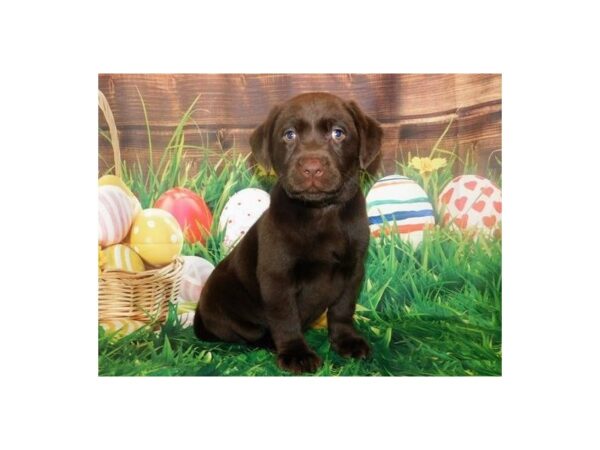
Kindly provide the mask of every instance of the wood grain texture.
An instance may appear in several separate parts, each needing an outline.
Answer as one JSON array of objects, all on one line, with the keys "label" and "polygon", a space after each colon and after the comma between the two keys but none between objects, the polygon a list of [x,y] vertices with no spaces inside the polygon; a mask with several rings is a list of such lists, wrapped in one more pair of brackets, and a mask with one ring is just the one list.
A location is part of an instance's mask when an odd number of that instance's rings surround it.
[{"label": "wood grain texture", "polygon": [[[346,99],[354,99],[366,113],[378,120],[384,126],[383,161],[385,173],[393,173],[396,160],[411,154],[427,154],[452,117],[454,122],[442,144],[443,148],[463,154],[472,149],[480,163],[481,174],[490,165],[498,165],[496,159],[501,157],[501,75],[497,74],[204,74],[100,74],[98,87],[105,95],[112,109],[119,132],[123,159],[129,163],[139,159],[143,164],[148,158],[146,126],[138,89],[145,102],[152,132],[155,162],[160,159],[160,154],[181,117],[198,95],[198,100],[191,124],[186,127],[186,144],[204,146],[213,151],[212,161],[216,161],[221,152],[228,150],[244,153],[249,151],[248,138],[253,129],[263,121],[271,107],[299,93],[313,91],[327,91]],[[111,147],[104,138],[99,137],[99,170],[102,174],[113,164]],[[189,151],[187,157],[196,162],[199,151]],[[106,129],[104,118],[99,115],[99,128]]]}]

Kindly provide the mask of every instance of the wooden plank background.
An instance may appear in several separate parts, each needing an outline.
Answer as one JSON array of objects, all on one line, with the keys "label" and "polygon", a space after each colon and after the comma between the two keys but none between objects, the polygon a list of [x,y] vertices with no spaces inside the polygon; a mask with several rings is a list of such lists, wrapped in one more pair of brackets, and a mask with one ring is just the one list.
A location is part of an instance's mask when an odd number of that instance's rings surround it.
[{"label": "wooden plank background", "polygon": [[[185,129],[186,143],[211,149],[215,161],[223,151],[249,152],[248,138],[253,129],[263,121],[272,106],[302,92],[327,91],[346,99],[354,99],[366,113],[378,120],[384,128],[383,157],[384,174],[394,173],[395,161],[409,154],[427,155],[452,118],[454,122],[442,144],[442,148],[456,151],[462,157],[471,149],[478,162],[480,175],[489,168],[500,170],[501,149],[501,74],[128,74],[99,74],[99,88],[105,95],[113,111],[120,138],[122,158],[131,163],[138,159],[143,163],[148,161],[147,132],[139,91],[146,105],[153,141],[153,158],[156,164],[175,127],[196,96],[200,96],[192,122]],[[106,140],[99,135],[99,174],[105,173],[113,163],[112,149]],[[201,150],[189,150],[188,157],[194,162]],[[99,128],[107,130],[106,123],[99,110]]]}]

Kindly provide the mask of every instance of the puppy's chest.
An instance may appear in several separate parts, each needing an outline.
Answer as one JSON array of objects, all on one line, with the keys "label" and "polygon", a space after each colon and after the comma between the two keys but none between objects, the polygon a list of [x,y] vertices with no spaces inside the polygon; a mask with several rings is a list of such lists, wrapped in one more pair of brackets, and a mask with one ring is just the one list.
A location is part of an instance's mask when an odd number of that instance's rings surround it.
[{"label": "puppy's chest", "polygon": [[309,233],[303,245],[296,254],[293,268],[295,280],[301,283],[323,278],[330,279],[350,276],[357,262],[357,251],[355,242],[346,230],[336,227],[332,227],[328,229],[324,229],[317,232]]}]

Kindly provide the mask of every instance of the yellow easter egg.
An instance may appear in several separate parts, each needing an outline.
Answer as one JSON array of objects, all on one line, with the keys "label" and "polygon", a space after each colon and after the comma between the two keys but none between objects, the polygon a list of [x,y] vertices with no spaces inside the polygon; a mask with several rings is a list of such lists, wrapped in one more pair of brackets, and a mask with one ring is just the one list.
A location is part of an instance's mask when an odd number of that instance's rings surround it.
[{"label": "yellow easter egg", "polygon": [[129,236],[129,244],[137,254],[138,253],[145,262],[153,266],[163,266],[173,261],[176,257],[180,255],[183,244],[183,233],[178,223],[172,214],[164,210],[160,209],[150,208],[143,211],[135,217],[131,229]]},{"label": "yellow easter egg", "polygon": [[101,177],[98,181],[98,186],[109,185],[116,186],[122,189],[127,195],[129,197],[134,209],[134,216],[138,214],[142,210],[140,202],[137,198],[129,188],[123,181],[123,180],[115,175],[108,174]]},{"label": "yellow easter egg", "polygon": [[177,307],[177,314],[183,314],[191,312],[193,312],[196,310],[197,302],[181,302],[176,305]]},{"label": "yellow easter egg", "polygon": [[105,261],[104,268],[106,270],[117,270],[129,272],[143,272],[145,268],[142,258],[129,247],[122,244],[117,244],[108,247],[103,250],[104,260]]},{"label": "yellow easter egg", "polygon": [[321,329],[327,328],[328,324],[327,323],[327,311],[326,311],[312,324],[312,328]]},{"label": "yellow easter egg", "polygon": [[137,330],[141,328],[146,324],[142,322],[130,319],[112,319],[108,320],[104,320],[98,324],[104,329],[106,333],[111,334],[116,333],[112,338],[120,338],[132,333]]},{"label": "yellow easter egg", "polygon": [[106,262],[106,258],[104,254],[100,245],[98,245],[98,275],[99,277],[104,267]]},{"label": "yellow easter egg", "polygon": [[134,196],[134,195],[126,184],[120,178],[115,175],[107,174],[98,179],[98,185],[100,186],[107,185],[111,185],[119,187],[126,192],[128,196]]}]

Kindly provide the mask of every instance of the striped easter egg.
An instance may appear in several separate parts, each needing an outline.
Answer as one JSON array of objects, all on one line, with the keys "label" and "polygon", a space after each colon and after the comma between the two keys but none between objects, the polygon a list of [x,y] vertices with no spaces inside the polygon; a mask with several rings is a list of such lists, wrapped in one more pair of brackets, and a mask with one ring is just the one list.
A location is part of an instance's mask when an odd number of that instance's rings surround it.
[{"label": "striped easter egg", "polygon": [[142,272],[146,269],[140,256],[129,247],[122,244],[116,244],[106,248],[102,251],[104,256],[104,270],[118,270],[128,272]]},{"label": "striped easter egg", "polygon": [[142,322],[130,319],[112,319],[108,320],[105,320],[99,323],[99,324],[104,330],[107,334],[111,334],[116,333],[113,338],[121,338],[141,328],[146,324]]},{"label": "striped easter egg", "polygon": [[395,174],[380,179],[373,185],[366,197],[368,219],[372,236],[379,236],[382,232],[387,233],[393,230],[397,232],[403,240],[408,241],[415,247],[423,240],[423,230],[434,225],[435,221],[432,204],[423,188],[407,177]]},{"label": "striped easter egg", "polygon": [[104,185],[98,187],[98,219],[99,223],[98,232],[98,243],[103,247],[118,243],[122,241],[128,233],[132,223],[134,214],[134,209],[130,199],[127,195],[121,188],[111,185]]},{"label": "striped easter egg", "polygon": [[183,263],[181,289],[178,297],[175,303],[179,303],[188,301],[196,304],[200,297],[201,292],[209,276],[215,268],[213,264],[203,258],[196,256],[182,256]]},{"label": "striped easter egg", "polygon": [[114,175],[108,174],[101,177],[98,181],[98,186],[107,185],[111,185],[116,186],[122,189],[127,195],[132,203],[134,210],[134,216],[138,214],[142,210],[140,202],[129,188],[123,181],[122,179]]},{"label": "striped easter egg", "polygon": [[176,311],[178,316],[178,319],[183,329],[193,325],[193,321],[195,313],[197,302],[185,302],[181,303],[178,303]]},{"label": "striped easter egg", "polygon": [[178,318],[182,328],[186,328],[192,326],[193,324],[195,313],[194,311],[190,312],[189,312],[178,315]]}]

